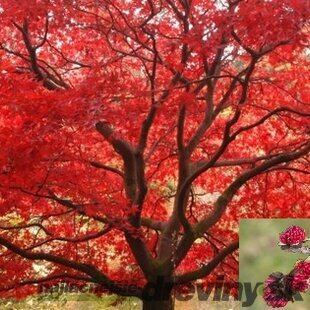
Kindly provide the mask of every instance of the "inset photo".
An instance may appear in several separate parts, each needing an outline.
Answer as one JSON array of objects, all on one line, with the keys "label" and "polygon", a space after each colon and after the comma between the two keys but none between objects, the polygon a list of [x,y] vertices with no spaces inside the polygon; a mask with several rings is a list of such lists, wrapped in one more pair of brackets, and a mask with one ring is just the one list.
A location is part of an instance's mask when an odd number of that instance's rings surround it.
[{"label": "inset photo", "polygon": [[288,310],[305,310],[310,309],[310,219],[241,219],[239,223],[240,239],[239,288],[239,298],[241,301],[241,307],[256,310],[278,308]]}]

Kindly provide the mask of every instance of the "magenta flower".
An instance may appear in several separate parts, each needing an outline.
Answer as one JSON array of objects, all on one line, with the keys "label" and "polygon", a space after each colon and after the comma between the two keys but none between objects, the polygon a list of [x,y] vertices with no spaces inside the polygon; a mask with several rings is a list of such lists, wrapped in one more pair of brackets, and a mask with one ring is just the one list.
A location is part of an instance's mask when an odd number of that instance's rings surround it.
[{"label": "magenta flower", "polygon": [[309,287],[310,275],[310,262],[302,261],[303,260],[296,262],[294,269],[294,278],[292,284],[292,288],[297,291],[301,292],[305,292],[307,291]]},{"label": "magenta flower", "polygon": [[295,270],[299,270],[297,271],[300,272],[304,274],[309,280],[310,276],[310,262],[306,262],[306,261],[301,260],[297,262],[295,266]]},{"label": "magenta flower", "polygon": [[302,228],[298,226],[294,225],[293,225],[289,227],[284,231],[280,234],[279,238],[281,243],[288,245],[293,245],[302,243],[305,240],[306,236],[306,231]]},{"label": "magenta flower", "polygon": [[297,292],[306,292],[308,289],[309,288],[308,277],[304,274],[300,272],[294,272],[294,274],[293,279],[291,283],[291,287],[292,291]]},{"label": "magenta flower", "polygon": [[268,305],[274,308],[278,308],[286,306],[289,300],[284,296],[279,296],[275,294],[274,290],[271,289],[271,288],[267,288],[264,290],[264,294],[263,297]]},{"label": "magenta flower", "polygon": [[280,272],[276,272],[269,275],[265,282],[264,294],[263,297],[268,305],[274,308],[284,307],[289,301],[293,300],[293,292],[291,287],[292,279],[292,275],[284,275]]}]

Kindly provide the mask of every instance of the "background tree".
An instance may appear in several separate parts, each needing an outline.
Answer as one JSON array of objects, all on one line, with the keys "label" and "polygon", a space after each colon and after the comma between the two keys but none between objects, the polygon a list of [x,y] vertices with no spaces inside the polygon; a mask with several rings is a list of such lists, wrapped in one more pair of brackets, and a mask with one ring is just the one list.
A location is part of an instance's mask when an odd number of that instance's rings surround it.
[{"label": "background tree", "polygon": [[[307,48],[307,1],[299,0],[271,1],[137,0],[15,1],[2,0],[0,4],[1,33],[0,140],[1,284],[1,296],[24,296],[36,292],[38,283],[49,285],[64,281],[81,285],[92,282],[119,294],[136,296],[143,300],[144,309],[169,309],[173,307],[171,298],[165,301],[146,298],[150,283],[157,283],[155,296],[162,288],[157,279],[167,284],[166,291],[170,297],[173,287],[197,280],[209,281],[222,272],[235,281],[237,272],[238,219],[246,217],[309,217],[309,118],[309,106],[306,102],[309,91],[304,83],[309,77]],[[41,273],[34,267],[34,262],[45,261]],[[128,281],[137,287],[128,292]]]}]

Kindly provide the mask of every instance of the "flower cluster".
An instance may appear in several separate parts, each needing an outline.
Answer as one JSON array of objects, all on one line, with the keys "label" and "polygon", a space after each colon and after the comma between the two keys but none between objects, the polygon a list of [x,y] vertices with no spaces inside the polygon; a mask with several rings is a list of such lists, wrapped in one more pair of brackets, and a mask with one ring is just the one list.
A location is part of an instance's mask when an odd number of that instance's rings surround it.
[{"label": "flower cluster", "polygon": [[275,308],[284,307],[289,301],[293,301],[293,295],[298,292],[304,293],[308,290],[309,286],[309,277],[305,274],[296,269],[294,269],[290,274],[286,275],[279,272],[274,273],[270,274],[265,283],[264,295],[263,296],[267,304]]},{"label": "flower cluster", "polygon": [[291,283],[291,287],[293,292],[303,292],[303,293],[307,291],[309,287],[309,282],[308,284],[309,277],[308,277],[301,273],[295,273],[293,279]]},{"label": "flower cluster", "polygon": [[306,236],[306,231],[302,228],[298,226],[293,225],[289,227],[284,231],[280,234],[279,238],[281,243],[288,245],[293,245],[302,243],[305,240]]},{"label": "flower cluster", "polygon": [[274,307],[274,308],[283,307],[291,300],[292,292],[291,293],[289,282],[291,282],[290,277],[286,276],[279,272],[277,272],[269,275],[265,282],[265,287],[263,296],[267,304],[268,305]]},{"label": "flower cluster", "polygon": [[295,269],[298,270],[304,274],[309,278],[310,278],[310,262],[302,261],[304,260],[300,260],[296,262]]},{"label": "flower cluster", "polygon": [[[308,261],[300,260],[296,262],[293,270],[289,274],[285,275],[280,272],[275,272],[269,275],[265,282],[264,294],[263,297],[268,305],[274,308],[284,307],[289,301],[293,301],[293,295],[299,292],[304,293],[309,289],[310,283],[310,262]],[[280,234],[280,242],[290,247],[293,246],[300,245],[301,248],[301,243],[305,242],[306,238],[306,233],[304,229],[300,227],[296,226],[291,226]]]}]

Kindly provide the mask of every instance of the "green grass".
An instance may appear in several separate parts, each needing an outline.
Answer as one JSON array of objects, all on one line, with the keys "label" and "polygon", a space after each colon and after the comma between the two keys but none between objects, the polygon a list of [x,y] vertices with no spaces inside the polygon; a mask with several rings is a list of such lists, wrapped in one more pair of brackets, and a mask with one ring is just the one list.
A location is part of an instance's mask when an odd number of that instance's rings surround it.
[{"label": "green grass", "polygon": [[35,310],[56,310],[60,309],[69,310],[113,310],[117,309],[122,310],[136,310],[141,309],[141,301],[135,298],[122,298],[116,295],[107,295],[99,297],[93,294],[89,294],[85,293],[81,294],[70,294],[66,293],[58,296],[49,294],[45,295],[33,296],[19,302],[14,300],[0,300],[0,309],[13,310],[26,310],[30,309]]}]

